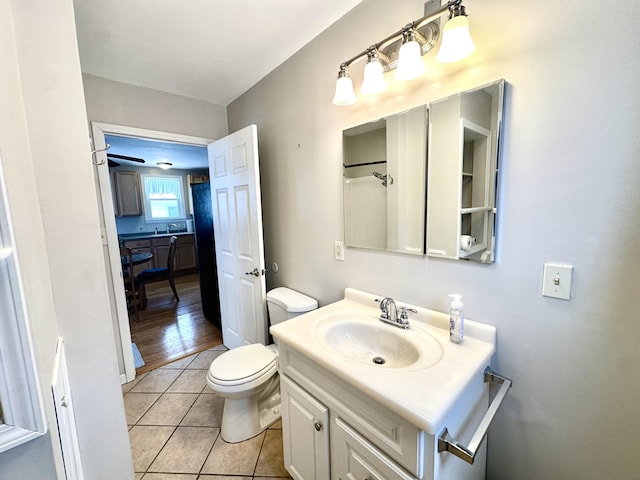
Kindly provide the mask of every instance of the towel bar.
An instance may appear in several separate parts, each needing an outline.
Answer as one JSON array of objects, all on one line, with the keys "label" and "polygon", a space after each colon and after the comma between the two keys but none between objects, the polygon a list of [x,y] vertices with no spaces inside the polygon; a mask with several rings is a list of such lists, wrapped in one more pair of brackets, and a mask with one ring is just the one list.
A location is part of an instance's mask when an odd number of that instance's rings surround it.
[{"label": "towel bar", "polygon": [[486,435],[489,427],[497,411],[509,390],[512,385],[512,381],[506,377],[499,375],[488,366],[484,369],[484,382],[491,382],[501,384],[500,389],[493,400],[470,441],[468,447],[463,446],[450,436],[446,427],[438,437],[438,452],[446,451],[454,455],[470,464],[473,464],[478,448]]}]

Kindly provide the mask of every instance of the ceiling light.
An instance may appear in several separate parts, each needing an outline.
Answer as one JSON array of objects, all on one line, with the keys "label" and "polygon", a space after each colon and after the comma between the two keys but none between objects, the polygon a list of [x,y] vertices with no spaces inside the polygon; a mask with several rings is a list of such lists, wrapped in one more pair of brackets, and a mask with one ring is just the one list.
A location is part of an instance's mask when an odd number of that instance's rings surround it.
[{"label": "ceiling light", "polygon": [[366,57],[363,83],[360,91],[364,94],[380,93],[386,89],[384,73],[397,68],[395,78],[402,80],[413,79],[425,72],[425,66],[421,57],[433,49],[438,42],[440,35],[439,18],[447,13],[449,19],[444,27],[442,45],[436,59],[442,62],[451,62],[463,59],[474,51],[475,47],[469,34],[467,17],[461,0],[449,0],[445,5],[439,6],[430,1],[425,4],[425,16],[406,25],[401,29],[348,60],[340,65],[333,103],[341,106],[350,105],[356,102],[352,79],[349,77],[348,68],[354,63]]},{"label": "ceiling light", "polygon": [[168,162],[157,162],[157,166],[162,169],[166,170],[171,168],[172,167],[172,163]]}]

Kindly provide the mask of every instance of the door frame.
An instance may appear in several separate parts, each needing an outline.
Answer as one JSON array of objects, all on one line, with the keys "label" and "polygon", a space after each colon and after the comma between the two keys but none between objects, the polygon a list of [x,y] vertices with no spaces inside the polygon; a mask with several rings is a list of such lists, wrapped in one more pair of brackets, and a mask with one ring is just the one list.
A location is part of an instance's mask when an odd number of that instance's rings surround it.
[{"label": "door frame", "polygon": [[124,290],[119,287],[122,282],[122,271],[113,203],[112,189],[106,155],[106,147],[105,134],[109,134],[201,146],[206,146],[216,140],[206,138],[100,122],[91,122],[91,130],[94,152],[93,160],[95,168],[97,192],[101,200],[101,213],[103,217],[104,224],[101,228],[102,245],[108,249],[108,257],[105,262],[112,320],[114,331],[114,339],[120,348],[116,344],[116,351],[121,353],[124,372],[119,372],[122,385],[135,379],[135,371],[131,341],[128,312]]}]

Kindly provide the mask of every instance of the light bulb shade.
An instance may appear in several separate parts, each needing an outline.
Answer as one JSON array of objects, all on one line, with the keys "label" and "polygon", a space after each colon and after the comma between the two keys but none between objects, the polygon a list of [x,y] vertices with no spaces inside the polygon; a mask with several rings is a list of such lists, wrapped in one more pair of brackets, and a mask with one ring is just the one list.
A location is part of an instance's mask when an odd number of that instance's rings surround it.
[{"label": "light bulb shade", "polygon": [[443,36],[441,45],[435,60],[444,63],[455,62],[467,57],[475,50],[475,46],[469,31],[469,25],[467,17],[463,15],[459,15],[448,20],[443,29]]},{"label": "light bulb shade", "polygon": [[364,70],[364,78],[360,93],[367,94],[376,94],[385,91],[387,87],[384,77],[384,69],[379,59],[373,59],[366,64]]},{"label": "light bulb shade", "polygon": [[333,104],[341,106],[350,105],[356,102],[356,99],[351,78],[345,75],[339,77],[336,82],[336,89],[335,94],[333,100]]},{"label": "light bulb shade", "polygon": [[397,71],[396,69],[395,78],[401,80],[409,80],[417,77],[421,75],[425,72],[425,66],[421,57],[421,48],[418,42],[414,40],[401,44],[398,56],[399,57]]}]

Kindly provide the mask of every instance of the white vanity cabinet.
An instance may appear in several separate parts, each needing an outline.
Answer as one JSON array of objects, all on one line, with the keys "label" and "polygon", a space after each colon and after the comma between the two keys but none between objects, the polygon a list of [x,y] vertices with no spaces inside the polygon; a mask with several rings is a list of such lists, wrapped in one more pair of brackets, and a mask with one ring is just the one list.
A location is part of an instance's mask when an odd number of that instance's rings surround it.
[{"label": "white vanity cabinet", "polygon": [[[293,348],[281,343],[279,361],[281,380],[283,435],[285,466],[295,480],[430,480],[458,479],[477,480],[484,478],[484,449],[472,466],[446,453],[437,453],[437,438],[422,430],[319,365]],[[465,429],[472,430],[486,409],[488,402],[488,389],[481,381],[473,386],[474,393],[465,395],[471,402],[465,401],[453,412],[457,418],[447,418],[447,427],[462,439],[466,433]],[[478,414],[467,414],[474,407]]]},{"label": "white vanity cabinet", "polygon": [[283,432],[285,466],[292,476],[298,480],[329,479],[329,438],[328,433],[329,417],[328,408],[321,403],[286,376],[281,376],[281,383],[282,413],[283,423],[288,426]]}]

